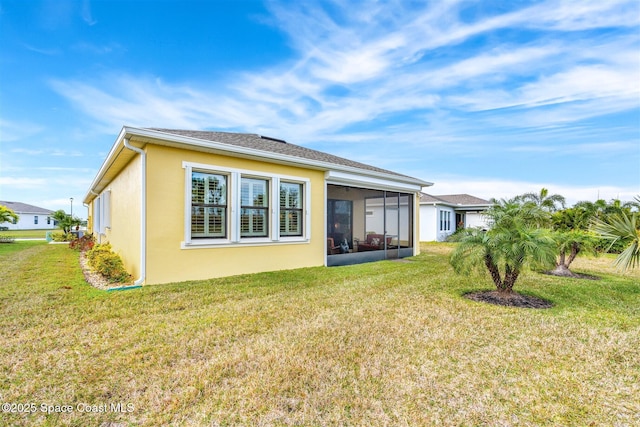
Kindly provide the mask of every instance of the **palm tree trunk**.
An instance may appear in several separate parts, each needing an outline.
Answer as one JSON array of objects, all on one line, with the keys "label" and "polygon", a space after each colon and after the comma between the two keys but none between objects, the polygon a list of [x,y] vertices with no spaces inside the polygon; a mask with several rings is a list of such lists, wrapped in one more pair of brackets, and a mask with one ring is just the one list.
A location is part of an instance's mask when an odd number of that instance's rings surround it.
[{"label": "palm tree trunk", "polygon": [[565,266],[565,261],[566,255],[564,250],[561,250],[559,255],[559,259],[557,263],[557,265],[558,267],[563,266]]},{"label": "palm tree trunk", "polygon": [[577,243],[573,242],[571,253],[568,260],[564,266],[568,269],[571,263],[573,262],[580,251],[580,247]]},{"label": "palm tree trunk", "polygon": [[498,268],[490,254],[486,254],[484,258],[485,264],[490,273],[492,279],[498,290],[502,290],[503,286],[503,282]]},{"label": "palm tree trunk", "polygon": [[519,269],[512,269],[508,264],[506,267],[505,278],[503,283],[503,287],[502,292],[509,293],[513,292],[513,287],[519,275]]}]

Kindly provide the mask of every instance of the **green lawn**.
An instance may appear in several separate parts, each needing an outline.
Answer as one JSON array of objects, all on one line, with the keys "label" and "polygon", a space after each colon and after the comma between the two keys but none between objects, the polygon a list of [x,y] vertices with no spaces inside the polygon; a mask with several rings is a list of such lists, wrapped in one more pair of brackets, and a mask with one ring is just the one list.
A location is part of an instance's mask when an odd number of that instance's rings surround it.
[{"label": "green lawn", "polygon": [[62,232],[58,229],[40,229],[38,230],[10,230],[0,231],[0,235],[7,236],[15,238],[45,238],[48,231],[57,232]]},{"label": "green lawn", "polygon": [[[447,262],[448,245],[423,244],[423,253],[409,262],[381,262],[348,267],[314,268],[151,287],[110,293],[88,287],[78,266],[78,254],[64,246],[20,241],[0,246],[1,401],[35,405],[31,414],[1,413],[0,425],[148,426],[171,425],[234,425],[481,426],[640,425],[640,274],[618,275],[609,266],[611,258],[579,259],[578,271],[603,276],[601,281],[585,281],[528,273],[515,285],[517,290],[551,300],[556,307],[545,310],[507,308],[469,301],[460,295],[469,290],[492,288],[488,276],[455,276]],[[70,413],[46,414],[47,404],[52,410],[72,408]]]}]

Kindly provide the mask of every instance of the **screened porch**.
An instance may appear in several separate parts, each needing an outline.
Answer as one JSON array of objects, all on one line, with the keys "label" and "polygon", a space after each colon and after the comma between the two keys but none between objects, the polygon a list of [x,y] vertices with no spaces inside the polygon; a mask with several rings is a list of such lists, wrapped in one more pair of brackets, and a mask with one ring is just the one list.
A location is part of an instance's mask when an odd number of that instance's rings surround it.
[{"label": "screened porch", "polygon": [[414,194],[329,184],[327,184],[327,222],[326,227],[327,249],[327,266],[346,265],[388,259],[401,258],[414,255]]}]

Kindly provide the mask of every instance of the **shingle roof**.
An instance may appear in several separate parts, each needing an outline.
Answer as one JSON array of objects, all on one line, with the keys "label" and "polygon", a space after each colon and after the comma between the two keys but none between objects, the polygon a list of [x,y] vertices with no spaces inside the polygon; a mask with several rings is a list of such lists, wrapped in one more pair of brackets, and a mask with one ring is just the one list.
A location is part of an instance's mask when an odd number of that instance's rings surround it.
[{"label": "shingle roof", "polygon": [[0,201],[0,205],[5,206],[13,211],[18,214],[24,213],[25,214],[43,214],[48,215],[53,213],[54,211],[48,209],[42,208],[24,203],[18,202],[4,201]]},{"label": "shingle roof", "polygon": [[440,195],[435,196],[424,193],[420,193],[420,202],[429,203],[444,203],[452,205],[466,205],[464,206],[473,205],[491,205],[491,202],[477,197],[466,194]]},{"label": "shingle roof", "polygon": [[409,176],[340,157],[304,147],[289,143],[285,141],[256,134],[185,130],[154,128],[149,128],[149,130],[175,135],[220,143],[289,156],[310,160],[345,166],[404,177]]}]

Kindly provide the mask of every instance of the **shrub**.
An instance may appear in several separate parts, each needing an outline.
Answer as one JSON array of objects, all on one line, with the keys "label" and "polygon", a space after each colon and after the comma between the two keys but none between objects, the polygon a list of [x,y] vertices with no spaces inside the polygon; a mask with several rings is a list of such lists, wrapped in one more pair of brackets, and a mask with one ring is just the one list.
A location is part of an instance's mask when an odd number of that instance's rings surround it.
[{"label": "shrub", "polygon": [[88,263],[94,270],[103,276],[112,283],[116,282],[120,283],[130,281],[131,277],[124,267],[123,263],[119,255],[118,255],[111,250],[111,246],[108,244],[96,244],[92,249],[87,252]]},{"label": "shrub", "polygon": [[13,237],[5,235],[0,235],[0,243],[14,243],[15,239]]},{"label": "shrub", "polygon": [[69,247],[72,249],[79,250],[83,252],[90,250],[94,247],[95,241],[92,234],[87,234],[80,238],[75,239],[70,242]]},{"label": "shrub", "polygon": [[51,237],[54,242],[69,242],[75,239],[74,235],[70,233],[53,233],[52,232]]}]

